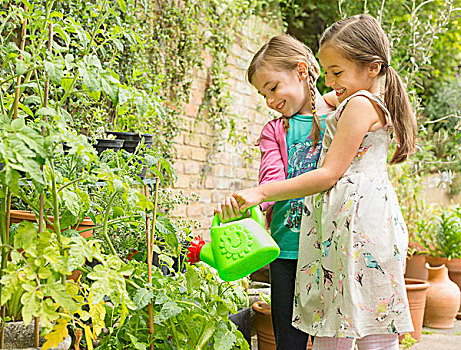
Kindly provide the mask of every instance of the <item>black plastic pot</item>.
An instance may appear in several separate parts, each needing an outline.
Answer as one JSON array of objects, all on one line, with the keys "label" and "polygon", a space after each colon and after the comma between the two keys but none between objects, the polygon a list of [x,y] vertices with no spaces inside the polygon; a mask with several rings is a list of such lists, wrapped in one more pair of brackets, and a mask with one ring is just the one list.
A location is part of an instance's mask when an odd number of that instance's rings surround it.
[{"label": "black plastic pot", "polygon": [[124,140],[125,141],[122,147],[125,150],[130,153],[134,153],[134,152],[142,137],[144,138],[144,142],[147,148],[152,148],[153,135],[149,134],[142,134],[131,132],[120,132],[110,131],[106,133],[108,134],[116,136],[116,139]]},{"label": "black plastic pot", "polygon": [[94,146],[97,151],[98,155],[101,155],[102,152],[107,149],[111,149],[115,151],[119,151],[123,146],[125,141],[120,139],[111,139],[113,140],[107,139],[97,139],[97,142],[95,146]]},{"label": "black plastic pot", "polygon": [[239,310],[236,314],[233,314],[229,315],[229,319],[236,325],[237,325],[238,329],[243,335],[248,344],[251,345],[251,307],[250,307]]},{"label": "black plastic pot", "polygon": [[[120,132],[110,131],[106,133],[108,134],[116,136],[116,139],[124,140],[123,147],[121,148],[130,153],[134,153],[138,145],[141,141],[141,138],[144,138],[144,143],[147,148],[152,148],[153,138],[153,134],[142,134],[131,132]],[[142,179],[146,176],[147,168],[143,167],[140,174],[137,175]]]}]

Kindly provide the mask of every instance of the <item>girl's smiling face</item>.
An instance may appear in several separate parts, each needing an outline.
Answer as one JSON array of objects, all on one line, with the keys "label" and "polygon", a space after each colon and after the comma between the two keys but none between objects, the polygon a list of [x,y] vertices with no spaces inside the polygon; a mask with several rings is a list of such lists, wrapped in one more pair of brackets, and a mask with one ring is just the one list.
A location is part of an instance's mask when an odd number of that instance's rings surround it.
[{"label": "girl's smiling face", "polygon": [[267,106],[272,109],[280,113],[285,117],[289,117],[297,113],[303,115],[311,114],[311,107],[307,82],[307,64],[302,62],[292,71],[276,71],[263,67],[259,68],[254,74],[251,80],[252,85],[258,90],[258,93],[265,97]]},{"label": "girl's smiling face", "polygon": [[325,78],[326,86],[333,88],[336,91],[336,95],[340,103],[348,97],[361,90],[367,90],[376,95],[379,95],[379,81],[376,77],[381,67],[381,63],[361,64],[347,58],[338,50],[333,45],[326,45],[325,47],[321,47],[319,51],[319,61],[325,72]]}]

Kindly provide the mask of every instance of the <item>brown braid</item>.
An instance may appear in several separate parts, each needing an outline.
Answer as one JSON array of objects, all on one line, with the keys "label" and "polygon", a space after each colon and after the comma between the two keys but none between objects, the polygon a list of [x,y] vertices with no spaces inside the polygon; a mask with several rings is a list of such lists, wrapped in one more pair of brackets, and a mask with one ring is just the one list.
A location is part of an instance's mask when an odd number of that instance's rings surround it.
[{"label": "brown braid", "polygon": [[315,73],[315,68],[310,65],[308,67],[308,85],[310,93],[311,101],[311,107],[313,115],[313,120],[314,122],[312,126],[310,134],[312,139],[313,144],[314,148],[318,143],[320,139],[320,132],[321,128],[315,102],[316,98],[316,77],[319,75]]},{"label": "brown braid", "polygon": [[283,125],[284,129],[286,132],[288,131],[290,126],[289,121],[290,117],[284,116],[282,116],[283,121]]}]

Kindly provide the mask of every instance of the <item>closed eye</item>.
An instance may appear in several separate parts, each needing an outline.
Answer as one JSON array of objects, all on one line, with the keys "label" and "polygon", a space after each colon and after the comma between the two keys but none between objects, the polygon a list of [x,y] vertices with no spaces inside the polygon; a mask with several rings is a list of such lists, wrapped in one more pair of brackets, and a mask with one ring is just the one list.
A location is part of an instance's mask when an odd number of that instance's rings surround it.
[{"label": "closed eye", "polygon": [[273,88],[269,89],[273,92],[277,89],[278,85],[277,83]]},{"label": "closed eye", "polygon": [[342,72],[342,71],[333,73],[335,76],[339,76]]}]

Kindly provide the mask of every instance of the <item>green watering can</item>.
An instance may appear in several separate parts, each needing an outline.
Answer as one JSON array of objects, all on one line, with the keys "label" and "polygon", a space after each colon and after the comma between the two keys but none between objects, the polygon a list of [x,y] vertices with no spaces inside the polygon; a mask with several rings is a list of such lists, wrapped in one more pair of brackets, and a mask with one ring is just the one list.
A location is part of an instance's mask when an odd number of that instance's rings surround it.
[{"label": "green watering can", "polygon": [[216,214],[213,220],[211,230],[211,243],[205,243],[201,236],[195,236],[189,247],[187,256],[190,263],[195,263],[199,261],[203,261],[217,270],[220,277],[226,281],[233,281],[244,277],[273,261],[279,256],[280,250],[277,244],[264,228],[264,220],[262,212],[256,207],[250,208],[251,218],[245,218],[226,223],[221,223]]}]

